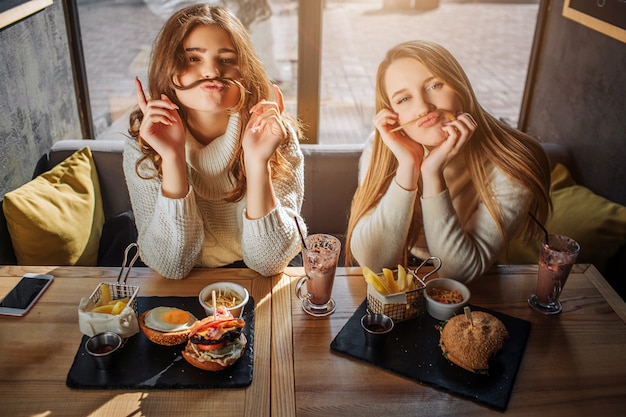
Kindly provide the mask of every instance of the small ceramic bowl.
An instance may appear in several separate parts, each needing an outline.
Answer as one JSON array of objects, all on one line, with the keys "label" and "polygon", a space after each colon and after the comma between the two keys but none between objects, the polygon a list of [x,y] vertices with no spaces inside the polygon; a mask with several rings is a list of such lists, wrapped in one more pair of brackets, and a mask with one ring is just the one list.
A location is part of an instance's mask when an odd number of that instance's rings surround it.
[{"label": "small ceramic bowl", "polygon": [[[469,301],[471,294],[468,288],[460,282],[449,278],[437,278],[426,281],[426,286],[424,291],[424,295],[426,302],[427,312],[434,318],[440,320],[448,320],[454,315],[462,312],[463,308]],[[460,294],[462,301],[458,303],[448,303],[437,301],[432,297],[439,298],[434,295],[436,289],[448,291],[453,290]]]},{"label": "small ceramic bowl", "polygon": [[216,282],[204,287],[199,294],[199,301],[208,316],[213,315],[212,291],[215,291],[217,300],[221,294],[236,293],[241,301],[233,305],[227,307],[227,308],[235,318],[240,318],[243,312],[245,306],[249,300],[249,294],[246,288],[239,284],[231,282]]}]

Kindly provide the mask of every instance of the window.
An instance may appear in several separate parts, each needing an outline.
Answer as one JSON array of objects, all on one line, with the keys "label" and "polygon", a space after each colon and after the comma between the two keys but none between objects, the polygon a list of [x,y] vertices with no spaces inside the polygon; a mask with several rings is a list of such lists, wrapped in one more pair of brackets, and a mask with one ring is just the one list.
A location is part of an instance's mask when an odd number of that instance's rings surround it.
[{"label": "window", "polygon": [[[364,141],[373,128],[371,121],[374,114],[374,86],[377,67],[387,49],[402,41],[412,39],[428,39],[442,44],[454,54],[466,70],[481,104],[494,115],[516,127],[518,121],[538,9],[538,0],[515,2],[482,2],[431,0],[267,0],[271,10],[264,8],[265,0],[221,0],[248,23],[254,43],[270,75],[279,85],[285,97],[287,111],[293,114],[305,111],[304,106],[319,112],[319,120],[313,118],[318,143],[359,143]],[[152,43],[167,16],[179,7],[192,3],[182,0],[77,0],[94,133],[98,137],[121,138],[125,132],[128,113],[135,103],[134,76],[145,80]],[[311,74],[312,68],[299,65],[298,34],[321,37],[321,60],[319,90],[312,87],[320,96],[311,100],[298,96],[298,73]],[[318,21],[312,19],[311,8],[321,8],[321,30]],[[299,11],[308,27],[306,34],[299,30]],[[307,44],[314,48],[320,41],[308,37]],[[302,84],[309,88],[311,84],[307,75]],[[317,50],[303,51],[307,59]]]}]

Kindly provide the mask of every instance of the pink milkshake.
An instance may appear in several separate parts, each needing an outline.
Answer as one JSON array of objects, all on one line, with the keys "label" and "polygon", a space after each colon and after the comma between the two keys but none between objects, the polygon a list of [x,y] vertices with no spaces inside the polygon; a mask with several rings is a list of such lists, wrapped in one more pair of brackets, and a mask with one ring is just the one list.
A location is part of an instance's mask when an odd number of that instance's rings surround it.
[{"label": "pink milkshake", "polygon": [[[303,301],[302,306],[305,312],[315,316],[324,316],[332,313],[335,308],[335,303],[331,296],[335,273],[337,267],[341,245],[338,239],[334,236],[322,234],[315,234],[307,237],[305,241],[306,247],[302,251],[304,267],[306,275],[299,280],[296,286],[296,295]],[[302,287],[306,282],[306,294],[303,294]]]},{"label": "pink milkshake", "polygon": [[560,312],[562,308],[559,298],[572,268],[580,251],[580,246],[577,242],[570,238],[562,235],[549,235],[549,244],[542,243],[539,256],[538,277],[536,291],[528,300],[531,307],[538,311],[547,314],[556,314]]}]

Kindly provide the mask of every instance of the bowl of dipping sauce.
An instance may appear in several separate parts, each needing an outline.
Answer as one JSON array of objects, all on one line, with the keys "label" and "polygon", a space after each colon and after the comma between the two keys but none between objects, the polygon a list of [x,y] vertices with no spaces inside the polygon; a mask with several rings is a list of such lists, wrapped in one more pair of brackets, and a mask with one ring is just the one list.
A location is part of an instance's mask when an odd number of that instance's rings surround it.
[{"label": "bowl of dipping sauce", "polygon": [[213,315],[213,301],[212,294],[215,290],[216,304],[217,307],[225,307],[236,318],[240,318],[243,312],[245,306],[249,300],[249,294],[246,288],[239,284],[231,282],[217,282],[208,285],[202,289],[199,295],[199,301],[208,316]]},{"label": "bowl of dipping sauce", "polygon": [[471,293],[467,287],[462,283],[453,279],[447,278],[437,278],[426,281],[426,286],[424,290],[424,296],[426,300],[426,304],[427,312],[434,318],[440,320],[448,320],[454,315],[460,313],[469,301]]},{"label": "bowl of dipping sauce", "polygon": [[365,334],[366,345],[375,349],[380,348],[384,343],[384,341],[387,336],[394,328],[394,322],[390,317],[384,314],[379,314],[372,313],[366,314],[361,318],[361,325]]},{"label": "bowl of dipping sauce", "polygon": [[102,332],[90,337],[85,344],[85,348],[88,353],[94,360],[98,369],[108,369],[111,365],[114,356],[121,347],[122,345],[122,337],[116,333],[110,332]]}]

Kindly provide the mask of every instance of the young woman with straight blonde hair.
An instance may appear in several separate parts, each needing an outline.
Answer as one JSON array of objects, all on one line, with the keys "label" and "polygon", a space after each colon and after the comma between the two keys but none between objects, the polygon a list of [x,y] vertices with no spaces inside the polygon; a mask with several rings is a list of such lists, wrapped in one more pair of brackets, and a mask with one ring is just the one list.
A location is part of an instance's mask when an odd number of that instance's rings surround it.
[{"label": "young woman with straight blonde hair", "polygon": [[177,11],[164,25],[154,44],[148,76],[149,94],[147,99],[140,81],[136,83],[139,108],[131,115],[130,135],[124,153],[124,169],[138,232],[141,260],[167,278],[183,279],[194,266],[216,267],[242,263],[265,276],[281,272],[299,251],[299,236],[294,217],[299,219],[303,196],[303,156],[299,146],[300,129],[296,120],[283,113],[283,100],[279,87],[273,86],[253,49],[251,41],[242,23],[228,9],[200,4]]},{"label": "young woman with straight blonde hair", "polygon": [[529,240],[535,239],[540,230],[529,214],[533,215],[540,221],[545,221],[551,209],[549,193],[550,171],[547,156],[537,141],[497,120],[479,105],[466,75],[456,59],[440,45],[424,41],[410,41],[398,45],[388,51],[378,70],[376,84],[376,115],[373,120],[376,130],[367,143],[360,161],[359,185],[353,200],[347,234],[346,257],[348,265],[355,261],[378,272],[384,267],[395,268],[398,263],[406,265],[413,256],[421,260],[434,255],[443,260],[439,275],[467,282],[484,273],[492,264],[510,239],[519,231]]}]

